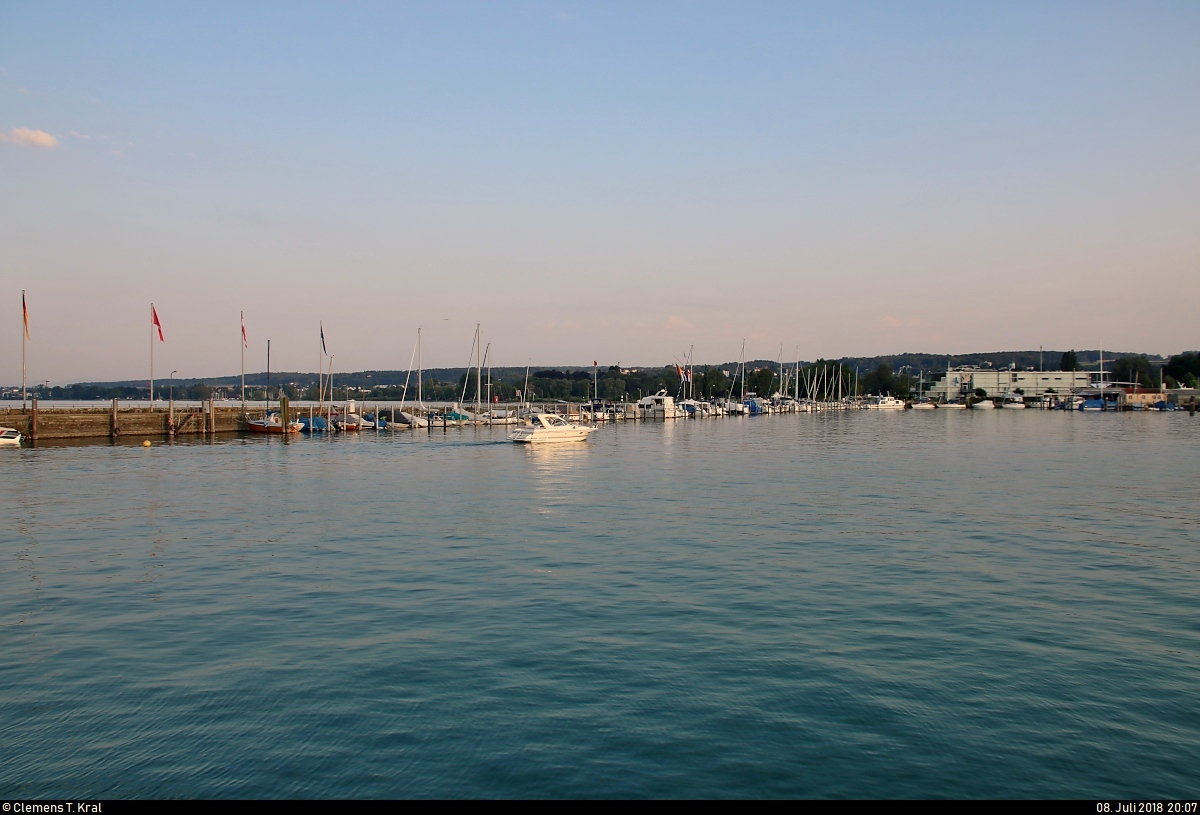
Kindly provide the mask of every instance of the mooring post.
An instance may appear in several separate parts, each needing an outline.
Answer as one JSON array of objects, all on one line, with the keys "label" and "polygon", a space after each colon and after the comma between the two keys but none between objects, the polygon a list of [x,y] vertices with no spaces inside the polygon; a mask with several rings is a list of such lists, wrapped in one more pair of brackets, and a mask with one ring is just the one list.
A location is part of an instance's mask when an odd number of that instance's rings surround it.
[{"label": "mooring post", "polygon": [[120,431],[118,423],[118,399],[114,398],[112,402],[112,409],[110,429],[110,436],[114,438],[120,435]]},{"label": "mooring post", "polygon": [[37,437],[38,398],[36,396],[32,398],[32,404],[29,428],[31,440],[36,441]]}]

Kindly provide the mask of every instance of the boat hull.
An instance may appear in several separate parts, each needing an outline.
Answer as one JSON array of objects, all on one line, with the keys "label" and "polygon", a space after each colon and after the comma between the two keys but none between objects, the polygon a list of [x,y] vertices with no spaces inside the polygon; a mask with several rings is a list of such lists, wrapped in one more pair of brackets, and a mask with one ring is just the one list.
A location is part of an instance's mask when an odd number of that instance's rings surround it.
[{"label": "boat hull", "polygon": [[541,434],[536,433],[525,435],[517,431],[509,436],[509,440],[516,443],[533,444],[546,444],[579,442],[586,441],[593,428],[580,428],[578,432],[569,433]]},{"label": "boat hull", "polygon": [[299,433],[304,426],[299,422],[292,422],[285,426],[280,423],[263,420],[251,420],[247,422],[247,428],[250,432],[277,435],[285,435]]}]

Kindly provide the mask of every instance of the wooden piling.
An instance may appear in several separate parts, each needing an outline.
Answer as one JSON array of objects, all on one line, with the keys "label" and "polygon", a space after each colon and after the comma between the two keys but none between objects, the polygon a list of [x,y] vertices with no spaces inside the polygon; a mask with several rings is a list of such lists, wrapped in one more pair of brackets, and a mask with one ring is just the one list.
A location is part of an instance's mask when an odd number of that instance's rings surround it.
[{"label": "wooden piling", "polygon": [[38,399],[36,396],[32,398],[32,405],[29,423],[29,433],[31,441],[36,441],[38,429],[37,427],[38,411]]}]

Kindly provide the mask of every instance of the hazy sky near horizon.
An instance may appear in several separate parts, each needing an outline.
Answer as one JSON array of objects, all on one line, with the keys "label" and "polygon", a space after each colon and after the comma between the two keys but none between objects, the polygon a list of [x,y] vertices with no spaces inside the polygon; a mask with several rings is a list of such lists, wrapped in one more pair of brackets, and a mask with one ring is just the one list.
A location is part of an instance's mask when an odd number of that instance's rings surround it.
[{"label": "hazy sky near horizon", "polygon": [[20,382],[20,291],[27,290],[31,320],[29,382],[145,378],[149,351],[149,302],[155,302],[168,340],[156,348],[156,376],[200,377],[238,371],[240,310],[246,312],[248,370],[262,370],[269,336],[275,370],[316,370],[321,320],[338,371],[406,368],[418,324],[424,326],[426,367],[464,365],[479,321],[496,364],[666,364],[695,344],[698,362],[736,360],[745,337],[748,357],[797,357],[1084,347],[1171,353],[1197,347],[1200,265],[1200,3],[1191,1],[1111,3],[746,3],[660,2],[3,4],[0,8],[0,293],[1,383]]}]

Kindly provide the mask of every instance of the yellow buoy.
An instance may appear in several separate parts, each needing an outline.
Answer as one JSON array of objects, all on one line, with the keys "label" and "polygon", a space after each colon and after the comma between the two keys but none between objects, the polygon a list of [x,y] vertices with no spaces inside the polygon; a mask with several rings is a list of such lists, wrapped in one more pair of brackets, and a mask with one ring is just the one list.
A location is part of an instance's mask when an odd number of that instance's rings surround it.
[{"label": "yellow buoy", "polygon": [[151,441],[149,440],[144,440],[143,442],[143,446],[146,447],[150,447],[151,445]]}]

